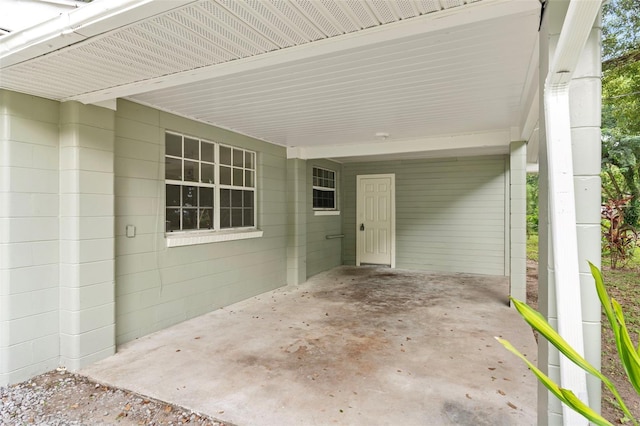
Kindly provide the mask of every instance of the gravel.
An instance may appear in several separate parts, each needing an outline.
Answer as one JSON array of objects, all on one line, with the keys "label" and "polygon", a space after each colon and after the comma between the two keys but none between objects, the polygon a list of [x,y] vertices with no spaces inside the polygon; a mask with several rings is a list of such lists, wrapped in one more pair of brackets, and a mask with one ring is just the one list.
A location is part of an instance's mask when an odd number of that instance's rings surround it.
[{"label": "gravel", "polygon": [[214,426],[231,426],[190,410],[128,391],[107,386],[91,381],[86,377],[61,370],[46,373],[28,381],[7,387],[0,387],[0,425],[45,425],[49,426],[98,425],[189,425]]}]

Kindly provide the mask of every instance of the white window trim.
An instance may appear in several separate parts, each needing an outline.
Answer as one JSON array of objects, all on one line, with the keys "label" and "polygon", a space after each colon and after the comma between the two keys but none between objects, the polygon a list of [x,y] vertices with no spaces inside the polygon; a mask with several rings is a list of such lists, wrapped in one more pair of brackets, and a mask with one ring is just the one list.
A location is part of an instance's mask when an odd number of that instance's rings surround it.
[{"label": "white window trim", "polygon": [[167,248],[193,245],[238,240],[255,238],[259,238],[263,237],[263,231],[254,228],[248,229],[239,229],[216,231],[189,231],[166,233],[166,244]]},{"label": "white window trim", "polygon": [[[338,203],[338,182],[337,175],[338,177],[337,171],[326,168],[318,166],[312,166],[312,181],[313,181],[313,169],[318,169],[331,172],[334,176],[334,188],[325,187],[313,185],[313,182],[312,183],[312,194],[311,199],[312,203],[312,207],[315,216],[332,215],[339,215],[340,213]],[[321,208],[313,207],[313,189],[324,191],[333,191],[334,195],[334,208]]]},{"label": "white window trim", "polygon": [[328,210],[314,209],[314,216],[338,216],[340,215],[340,211],[338,210]]},{"label": "white window trim", "polygon": [[[257,173],[257,165],[258,157],[257,152],[209,140],[195,136],[191,136],[180,132],[165,130],[165,132],[183,137],[188,137],[214,144],[215,154],[215,183],[202,185],[201,183],[193,182],[194,186],[214,187],[214,229],[177,230],[169,232],[165,231],[166,248],[175,247],[247,239],[263,237],[263,231],[257,227],[257,204],[258,196]],[[254,198],[254,218],[253,222],[256,226],[240,228],[220,228],[220,189],[241,190],[247,189],[249,187],[219,184],[220,176],[220,146],[240,149],[245,152],[253,152],[254,170],[253,184]],[[192,182],[168,180],[164,179],[164,186],[171,184],[186,186]],[[164,199],[164,209],[166,215],[166,199]],[[232,169],[236,166],[231,165]]]}]

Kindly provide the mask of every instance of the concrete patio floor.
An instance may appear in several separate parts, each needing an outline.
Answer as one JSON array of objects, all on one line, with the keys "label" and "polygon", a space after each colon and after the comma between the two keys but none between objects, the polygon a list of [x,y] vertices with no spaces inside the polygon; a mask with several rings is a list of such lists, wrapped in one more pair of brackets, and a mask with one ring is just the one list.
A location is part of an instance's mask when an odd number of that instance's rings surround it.
[{"label": "concrete patio floor", "polygon": [[238,425],[530,425],[536,423],[536,380],[519,359],[500,346],[492,336],[504,336],[535,362],[536,345],[532,332],[507,303],[508,285],[505,277],[458,274],[435,274],[384,268],[343,266],[313,277],[303,285],[281,288],[188,321],[121,346],[115,355],[80,371],[100,382],[128,389],[209,415],[222,421]]}]

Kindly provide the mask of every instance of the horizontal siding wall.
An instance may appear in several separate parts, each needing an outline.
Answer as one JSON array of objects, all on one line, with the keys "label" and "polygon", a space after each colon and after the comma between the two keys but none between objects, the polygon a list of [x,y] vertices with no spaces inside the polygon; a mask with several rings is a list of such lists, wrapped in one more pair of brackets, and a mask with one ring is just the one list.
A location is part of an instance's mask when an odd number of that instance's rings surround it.
[{"label": "horizontal siding wall", "polygon": [[52,101],[0,89],[0,386],[21,381],[59,366],[60,341],[59,332],[59,186],[59,103]]},{"label": "horizontal siding wall", "polygon": [[457,158],[358,163],[344,164],[342,184],[344,190],[343,229],[346,236],[344,242],[344,264],[355,264],[356,252],[356,175],[395,173],[396,179],[396,267],[407,269],[505,275],[505,156],[491,156],[485,157]]},{"label": "horizontal siding wall", "polygon": [[[278,287],[286,285],[286,153],[284,149],[251,138],[165,113],[127,101],[119,100],[116,119],[115,180],[116,240],[116,339],[118,344]],[[256,151],[258,171],[258,227],[265,232],[262,238],[167,248],[164,233],[164,129],[199,137],[226,144]],[[125,233],[126,225],[136,225],[136,238],[126,238]]]},{"label": "horizontal siding wall", "polygon": [[[316,215],[313,209],[313,179],[312,177],[313,167],[319,167],[337,172],[336,173],[336,179],[339,187],[341,172],[341,164],[326,160],[307,160],[307,201],[308,206],[307,225],[307,277],[309,277],[342,264],[342,242],[341,238],[327,239],[327,235],[337,235],[342,234],[342,219],[340,215],[332,216]],[[337,187],[338,209],[341,205],[340,198],[341,192],[341,188]]]}]

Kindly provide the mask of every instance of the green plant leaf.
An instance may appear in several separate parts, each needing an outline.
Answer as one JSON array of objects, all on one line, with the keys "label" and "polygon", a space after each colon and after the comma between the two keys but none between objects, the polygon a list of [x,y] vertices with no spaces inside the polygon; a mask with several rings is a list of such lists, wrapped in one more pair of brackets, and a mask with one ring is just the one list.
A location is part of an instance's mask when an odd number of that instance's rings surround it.
[{"label": "green plant leaf", "polygon": [[522,354],[507,340],[496,337],[494,338],[499,342],[508,350],[513,353],[525,362],[529,368],[545,387],[562,402],[572,409],[599,426],[614,426],[609,422],[603,418],[579,399],[569,390],[560,388],[557,384],[541,371]]},{"label": "green plant leaf", "polygon": [[566,399],[560,390],[559,386],[554,382],[540,370],[532,363],[512,345],[508,340],[502,339],[498,337],[494,337],[497,341],[501,343],[506,349],[513,353],[524,361],[531,370],[538,378],[545,387],[555,396],[564,403],[566,403]]},{"label": "green plant leaf", "polygon": [[513,298],[511,298],[516,308],[522,317],[536,330],[571,361],[587,372],[599,378],[603,377],[601,373],[585,359],[567,342],[558,334],[544,318],[544,317],[525,303]]},{"label": "green plant leaf", "polygon": [[613,309],[620,328],[620,342],[619,355],[628,377],[636,392],[640,394],[640,357],[636,351],[627,329],[621,307],[615,299],[612,299]]},{"label": "green plant leaf", "polygon": [[597,425],[602,426],[612,426],[612,423],[605,419],[585,404],[571,391],[566,389],[560,388],[560,391],[568,402],[567,405],[586,418],[591,422]]},{"label": "green plant leaf", "polygon": [[[543,316],[526,304],[516,299],[511,298],[516,308],[525,321],[535,329],[570,360],[585,371],[601,380],[604,384],[611,392],[619,403],[622,410],[629,418],[633,419],[632,415],[619,393],[611,381],[598,370],[594,367],[579,354],[551,327]],[[619,353],[622,353],[620,347],[619,345]],[[609,300],[607,295],[606,300]],[[637,424],[634,419],[634,424]]]},{"label": "green plant leaf", "polygon": [[597,293],[605,313],[615,334],[615,330],[618,328],[618,324],[615,318],[610,298],[608,294],[604,285],[604,280],[600,270],[596,266],[589,262],[589,266],[593,277],[595,281]]}]

